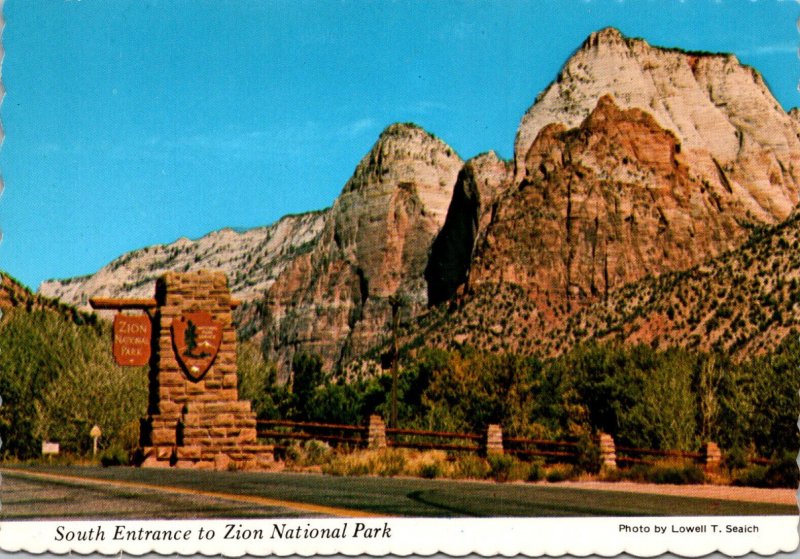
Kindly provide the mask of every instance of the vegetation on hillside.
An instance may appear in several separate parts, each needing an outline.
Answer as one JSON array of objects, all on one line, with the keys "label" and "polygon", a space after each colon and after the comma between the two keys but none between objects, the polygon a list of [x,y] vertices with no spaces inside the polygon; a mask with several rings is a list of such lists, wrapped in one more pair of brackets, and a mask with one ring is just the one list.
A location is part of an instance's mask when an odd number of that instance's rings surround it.
[{"label": "vegetation on hillside", "polygon": [[[732,467],[743,467],[752,456],[783,458],[800,446],[796,426],[798,389],[800,385],[800,339],[793,329],[774,350],[736,362],[727,352],[673,347],[657,349],[649,345],[628,345],[611,342],[578,344],[561,356],[548,358],[462,346],[445,350],[420,344],[402,351],[398,389],[398,420],[401,427],[447,431],[483,432],[489,423],[499,423],[510,436],[559,439],[609,433],[622,446],[697,451],[706,440],[719,443]],[[121,368],[112,363],[110,326],[85,316],[48,307],[19,305],[7,309],[0,322],[0,432],[4,457],[25,458],[39,456],[42,440],[58,441],[65,453],[88,454],[91,448],[90,428],[95,424],[102,427],[101,449],[132,450],[137,444],[139,421],[147,407],[147,376],[144,368]],[[390,415],[392,379],[390,374],[343,377],[324,370],[319,356],[300,352],[294,358],[289,382],[279,383],[276,367],[265,359],[257,343],[241,342],[238,361],[240,398],[251,400],[258,417],[359,424],[370,414]],[[764,472],[749,470],[741,474],[741,483],[760,483],[775,473],[764,468]]]},{"label": "vegetation on hillside", "polygon": [[[715,441],[730,456],[780,457],[800,447],[796,425],[800,379],[800,341],[794,332],[771,353],[737,363],[720,354],[677,348],[658,350],[646,345],[584,344],[559,357],[550,359],[480,351],[466,347],[456,350],[425,348],[406,358],[398,382],[398,421],[402,427],[447,431],[483,432],[489,423],[499,423],[508,435],[552,439],[608,433],[622,446],[698,451],[704,442]],[[241,396],[254,398],[256,412],[263,418],[281,417],[337,423],[360,423],[372,412],[389,417],[391,386],[391,374],[346,381],[323,372],[318,357],[300,353],[295,359],[292,378],[286,385],[277,383],[274,368],[263,361],[251,346],[248,359],[240,358]]]},{"label": "vegetation on hillside", "polygon": [[28,311],[22,306],[7,310],[0,324],[0,395],[3,399],[0,414],[1,455],[5,457],[27,458],[41,455],[41,441],[57,441],[63,451],[83,454],[93,448],[89,430],[97,423],[104,433],[99,442],[101,449],[114,445],[133,447],[138,443],[139,419],[147,406],[147,374],[143,368],[123,368],[114,364],[110,349],[111,343],[110,327],[100,322],[87,324],[82,320],[75,321],[71,313],[63,314],[44,308]]}]

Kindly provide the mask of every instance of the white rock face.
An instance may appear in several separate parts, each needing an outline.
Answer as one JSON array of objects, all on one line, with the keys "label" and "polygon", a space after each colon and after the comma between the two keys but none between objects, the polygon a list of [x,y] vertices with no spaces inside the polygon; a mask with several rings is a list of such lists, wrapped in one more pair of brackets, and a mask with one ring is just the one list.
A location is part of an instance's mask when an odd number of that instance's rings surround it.
[{"label": "white rock face", "polygon": [[401,295],[406,299],[405,312],[412,314],[424,308],[427,302],[424,272],[431,244],[444,222],[462,160],[449,146],[416,125],[394,124],[387,128],[370,151],[359,164],[330,211],[316,247],[306,258],[299,258],[283,272],[267,293],[266,302],[268,322],[264,332],[268,339],[266,344],[282,373],[287,373],[295,350],[312,351],[322,356],[327,369],[370,348],[385,335],[391,317],[390,296]]},{"label": "white rock face", "polygon": [[800,182],[800,145],[798,121],[782,109],[756,70],[740,64],[734,55],[696,53],[653,47],[643,40],[626,38],[616,29],[608,28],[592,34],[567,62],[558,77],[539,97],[522,119],[515,143],[515,155],[518,179],[524,171],[524,159],[537,134],[547,124],[556,122],[575,128],[592,111],[601,95],[610,94],[620,108],[638,108],[652,114],[661,127],[676,133],[689,164],[700,177],[719,187],[732,190],[742,207],[758,220],[772,222],[786,218],[797,202]]},{"label": "white rock face", "polygon": [[321,230],[328,210],[286,217],[270,226],[256,228],[239,233],[229,228],[215,231],[195,241],[182,238],[170,244],[153,246],[130,252],[113,261],[93,275],[62,280],[52,280],[41,283],[39,294],[56,298],[89,310],[88,300],[92,297],[150,297],[154,294],[155,280],[166,271],[185,271],[197,269],[211,269],[226,272],[234,296],[244,301],[259,299],[294,257],[311,249]]}]

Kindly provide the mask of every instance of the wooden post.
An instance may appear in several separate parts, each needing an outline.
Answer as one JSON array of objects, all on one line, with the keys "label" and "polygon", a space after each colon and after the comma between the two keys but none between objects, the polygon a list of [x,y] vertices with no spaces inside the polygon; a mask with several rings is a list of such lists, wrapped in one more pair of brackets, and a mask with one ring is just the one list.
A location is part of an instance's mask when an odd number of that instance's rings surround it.
[{"label": "wooden post", "polygon": [[504,454],[503,441],[503,435],[501,427],[499,424],[491,424],[487,426],[486,439],[486,454]]},{"label": "wooden post", "polygon": [[381,417],[377,415],[370,415],[368,423],[368,448],[384,448],[387,446],[385,425]]},{"label": "wooden post", "polygon": [[613,470],[617,468],[615,445],[615,441],[611,435],[604,433],[600,433],[599,437],[600,459],[602,469],[608,469]]}]

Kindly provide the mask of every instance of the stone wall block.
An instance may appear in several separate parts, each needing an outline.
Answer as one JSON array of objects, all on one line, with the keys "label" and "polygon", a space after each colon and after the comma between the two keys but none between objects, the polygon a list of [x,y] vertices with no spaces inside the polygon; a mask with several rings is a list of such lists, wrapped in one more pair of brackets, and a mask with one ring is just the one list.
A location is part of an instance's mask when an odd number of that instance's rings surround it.
[{"label": "stone wall block", "polygon": [[169,445],[174,445],[176,441],[176,431],[173,429],[155,429],[151,432],[150,439],[154,446]]},{"label": "stone wall block", "polygon": [[601,432],[598,443],[599,443],[601,468],[608,469],[616,469],[617,467],[615,442],[612,436]]},{"label": "stone wall block", "polygon": [[717,444],[713,442],[706,442],[702,448],[704,466],[707,471],[714,471],[718,470],[721,464],[722,456],[721,450]]},{"label": "stone wall block", "polygon": [[503,436],[501,428],[499,424],[490,424],[487,428],[485,449],[487,454],[504,454],[503,443]]},{"label": "stone wall block", "polygon": [[387,446],[385,424],[382,418],[377,415],[371,415],[368,420],[367,435],[367,444],[369,448],[384,448]]}]

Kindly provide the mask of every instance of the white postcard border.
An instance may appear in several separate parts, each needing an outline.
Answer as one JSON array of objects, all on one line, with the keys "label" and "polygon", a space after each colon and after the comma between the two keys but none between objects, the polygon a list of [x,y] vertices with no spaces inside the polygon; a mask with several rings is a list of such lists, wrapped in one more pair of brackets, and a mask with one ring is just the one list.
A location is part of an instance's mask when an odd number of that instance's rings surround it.
[{"label": "white postcard border", "polygon": [[455,519],[421,518],[278,519],[200,520],[30,521],[9,521],[0,523],[0,549],[7,552],[45,553],[160,554],[239,556],[384,555],[429,555],[441,553],[456,557],[475,554],[483,556],[531,556],[588,555],[615,556],[624,553],[644,557],[671,553],[687,557],[699,557],[718,552],[731,556],[742,556],[751,553],[766,555],[796,551],[800,542],[797,516],[708,516],[700,517],[506,518]]}]

